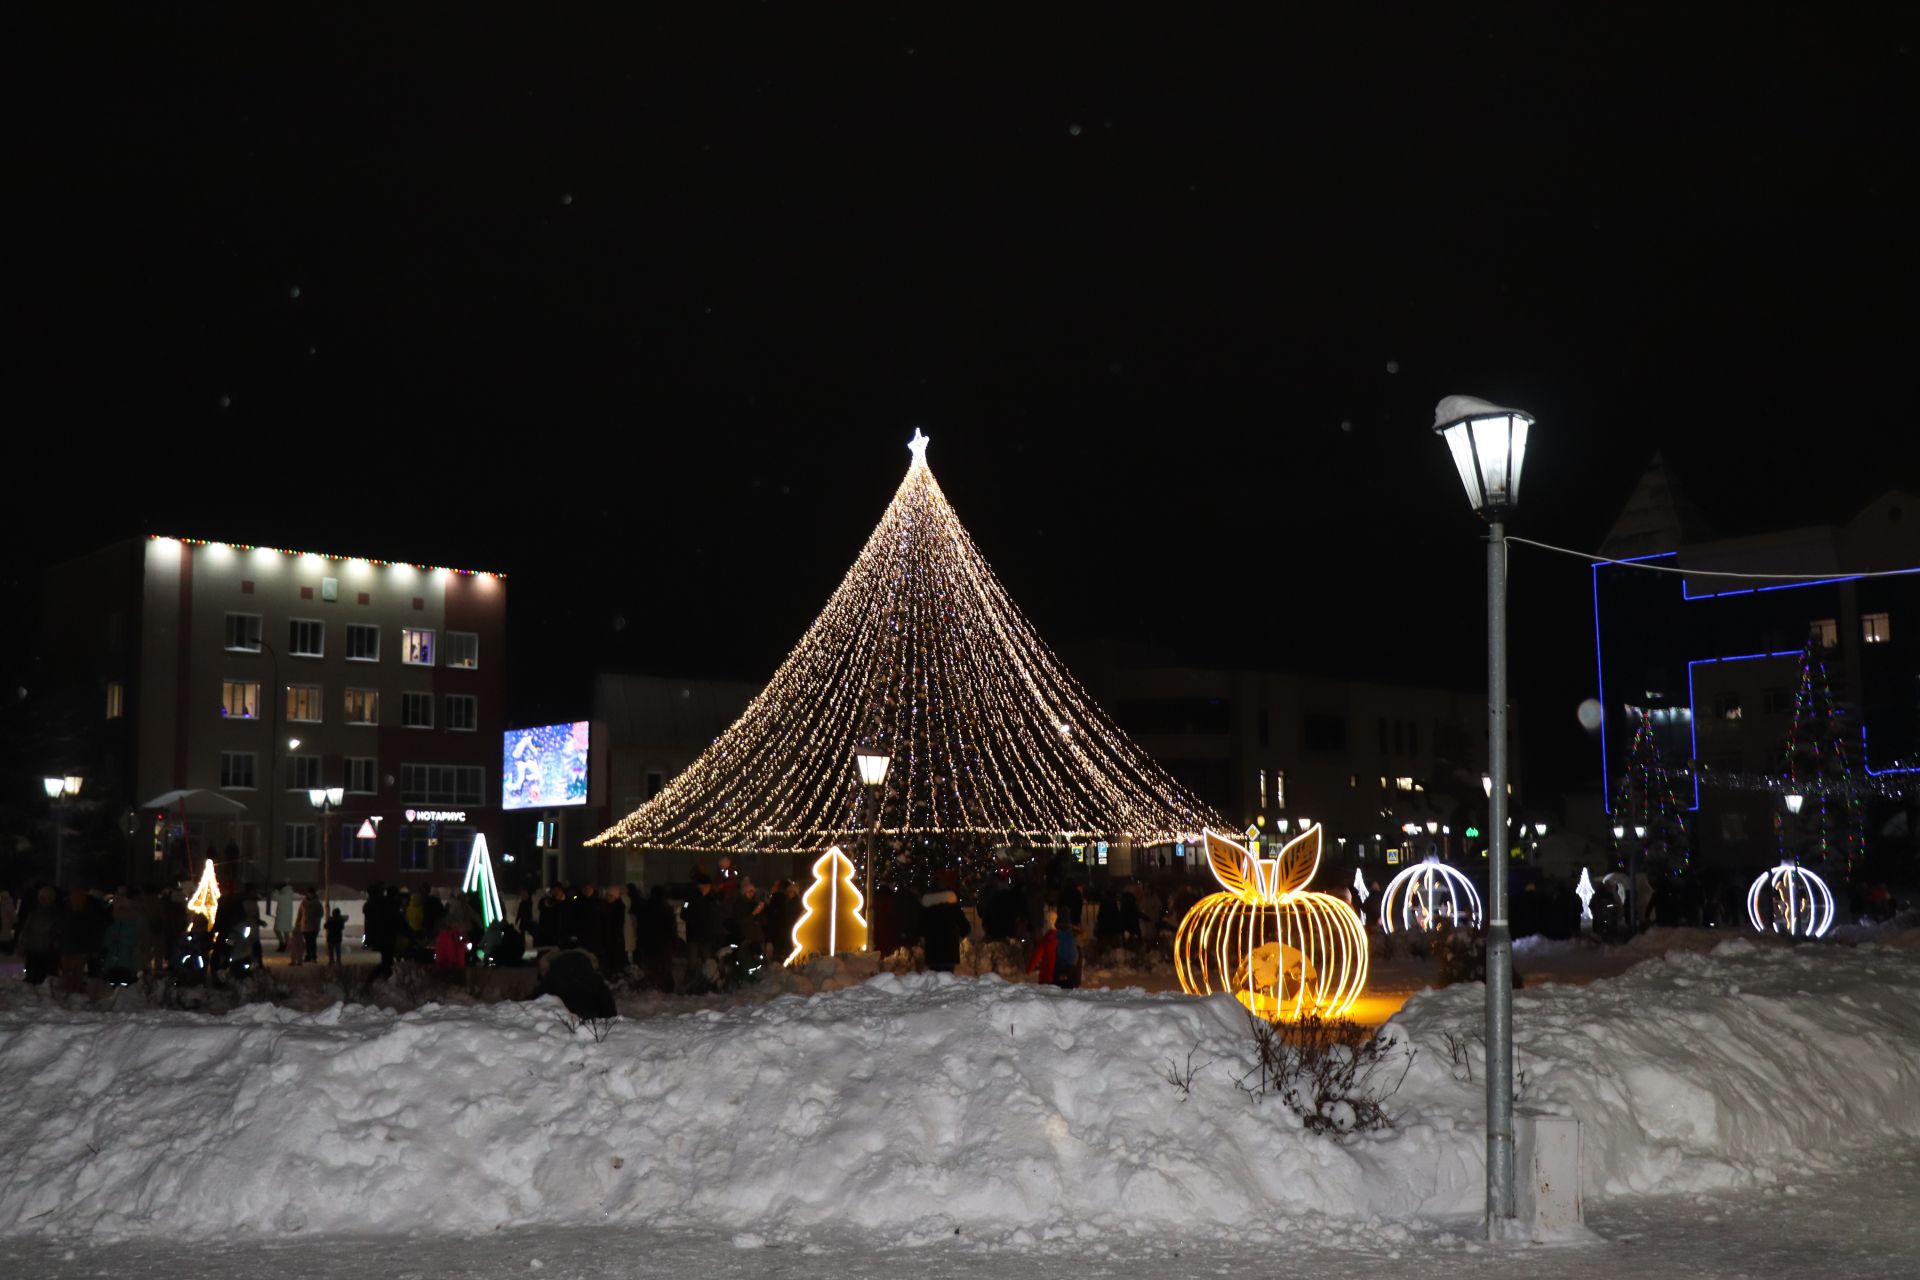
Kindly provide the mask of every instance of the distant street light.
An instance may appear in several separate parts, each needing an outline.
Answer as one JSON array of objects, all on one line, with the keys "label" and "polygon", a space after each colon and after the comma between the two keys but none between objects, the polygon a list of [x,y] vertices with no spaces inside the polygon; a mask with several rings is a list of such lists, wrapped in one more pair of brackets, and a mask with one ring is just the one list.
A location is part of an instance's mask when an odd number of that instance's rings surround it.
[{"label": "distant street light", "polygon": [[[1488,522],[1488,694],[1490,773],[1482,780],[1489,803],[1489,830],[1504,842],[1507,829],[1508,785],[1505,521],[1515,508],[1532,416],[1467,396],[1449,396],[1436,407],[1434,429],[1446,443],[1474,511]],[[1514,1216],[1513,1073],[1511,965],[1507,858],[1490,859],[1486,929],[1487,1163],[1486,1225],[1490,1239],[1505,1238]]]},{"label": "distant street light", "polygon": [[43,788],[51,801],[56,838],[55,887],[64,890],[64,817],[67,807],[66,801],[68,797],[77,796],[82,789],[83,779],[76,775],[43,778]]},{"label": "distant street light", "polygon": [[330,860],[328,854],[328,817],[331,811],[340,805],[344,797],[344,787],[309,788],[308,795],[311,804],[321,811],[322,849],[321,861],[323,909],[325,914],[330,914],[332,909],[330,893]]},{"label": "distant street light", "polygon": [[1804,802],[1804,795],[1790,793],[1784,797],[1786,809],[1791,814],[1796,815],[1800,813]]},{"label": "distant street light", "polygon": [[878,829],[881,821],[883,805],[883,790],[890,763],[890,755],[874,750],[858,750],[855,757],[859,776],[872,811],[866,860],[864,909],[869,923],[866,947],[871,950],[874,945],[872,922],[875,917],[873,894],[874,864],[878,856]]}]

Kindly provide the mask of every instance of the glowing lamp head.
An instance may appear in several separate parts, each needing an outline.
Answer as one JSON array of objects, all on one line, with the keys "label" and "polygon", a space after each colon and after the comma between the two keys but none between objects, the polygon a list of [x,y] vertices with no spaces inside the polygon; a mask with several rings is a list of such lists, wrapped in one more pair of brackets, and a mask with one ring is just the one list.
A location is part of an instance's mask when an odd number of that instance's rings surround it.
[{"label": "glowing lamp head", "polygon": [[64,779],[57,777],[48,777],[43,779],[43,784],[46,794],[49,798],[58,798],[64,794]]},{"label": "glowing lamp head", "polygon": [[1625,832],[1624,826],[1616,823],[1612,828],[1613,837],[1617,840],[1624,838]]},{"label": "glowing lamp head", "polygon": [[1796,815],[1800,813],[1804,802],[1804,795],[1789,793],[1784,798],[1785,805],[1788,813]]},{"label": "glowing lamp head", "polygon": [[327,800],[327,791],[323,788],[309,788],[308,793],[311,804],[317,808],[323,806]]},{"label": "glowing lamp head", "polygon": [[1430,835],[1437,834],[1439,824],[1435,821],[1428,821],[1425,825],[1426,832]]},{"label": "glowing lamp head", "polygon": [[1452,395],[1442,399],[1436,407],[1434,430],[1446,442],[1474,510],[1488,521],[1503,521],[1516,506],[1520,479],[1532,417],[1523,411],[1497,406],[1471,396]]},{"label": "glowing lamp head", "polygon": [[1536,837],[1544,837],[1547,830],[1547,823],[1543,821],[1537,821],[1533,824]]},{"label": "glowing lamp head", "polygon": [[858,751],[856,755],[856,761],[862,785],[869,787],[877,787],[884,784],[890,764],[890,755],[872,751]]},{"label": "glowing lamp head", "polygon": [[1646,837],[1648,829],[1645,825],[1640,825],[1636,824],[1634,828],[1635,837],[1642,840]]}]

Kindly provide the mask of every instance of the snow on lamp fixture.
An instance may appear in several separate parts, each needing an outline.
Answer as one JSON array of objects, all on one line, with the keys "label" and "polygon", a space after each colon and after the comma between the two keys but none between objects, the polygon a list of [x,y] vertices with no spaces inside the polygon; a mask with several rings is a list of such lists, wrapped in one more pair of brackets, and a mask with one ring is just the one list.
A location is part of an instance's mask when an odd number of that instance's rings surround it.
[{"label": "snow on lamp fixture", "polygon": [[831,956],[844,952],[866,950],[869,928],[861,912],[865,899],[854,882],[855,867],[836,844],[816,860],[812,867],[813,883],[803,897],[804,912],[791,931],[793,949],[784,962],[789,968],[816,954]]},{"label": "snow on lamp fixture", "polygon": [[1488,520],[1504,520],[1516,503],[1532,416],[1522,411],[1498,406],[1472,396],[1449,395],[1436,406],[1434,430],[1445,441],[1474,510]]},{"label": "snow on lamp fixture", "polygon": [[1275,858],[1261,858],[1235,841],[1209,830],[1204,832],[1211,869],[1224,890],[1198,902],[1179,925],[1174,942],[1175,973],[1188,994],[1231,993],[1254,1014],[1272,1021],[1315,1015],[1332,1018],[1345,1014],[1365,987],[1369,948],[1357,914],[1337,897],[1305,890],[1319,865],[1322,830],[1317,825],[1285,845]]},{"label": "snow on lamp fixture", "polygon": [[1834,915],[1833,897],[1823,879],[1812,871],[1791,862],[1782,862],[1779,866],[1763,872],[1753,881],[1748,894],[1749,919],[1756,931],[1802,938],[1820,938],[1831,928]]},{"label": "snow on lamp fixture", "polygon": [[1384,889],[1380,917],[1383,933],[1429,931],[1444,925],[1460,928],[1478,929],[1481,919],[1481,900],[1468,876],[1430,856],[1422,862],[1405,868],[1394,877]]}]

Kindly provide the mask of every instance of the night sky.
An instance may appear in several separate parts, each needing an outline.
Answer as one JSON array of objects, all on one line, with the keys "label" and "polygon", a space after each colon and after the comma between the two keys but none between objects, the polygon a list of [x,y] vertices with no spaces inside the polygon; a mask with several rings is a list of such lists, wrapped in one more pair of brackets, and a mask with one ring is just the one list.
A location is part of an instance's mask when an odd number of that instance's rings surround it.
[{"label": "night sky", "polygon": [[[1481,530],[1429,425],[1435,400],[1458,391],[1528,408],[1538,420],[1513,533],[1594,549],[1656,447],[1722,533],[1842,519],[1892,483],[1916,484],[1914,9],[1814,6],[1680,15],[1679,7],[1419,6],[1387,16],[1342,5],[1248,5],[1233,19],[1173,8],[1141,26],[1104,7],[870,18],[800,6],[613,6],[572,21],[532,7],[388,5],[106,9],[47,6],[15,39],[29,106],[15,121],[12,426],[5,571],[20,604],[60,554],[146,531],[499,570],[509,574],[514,720],[581,714],[595,668],[763,680],[814,617],[903,475],[915,425],[949,497],[1016,599],[1068,659],[1105,640],[1189,660],[1474,685],[1485,678]],[[1515,678],[1535,784],[1577,785],[1597,767],[1572,711],[1592,690],[1591,622],[1578,564],[1514,552]],[[31,627],[8,629],[8,685],[33,686]]]}]

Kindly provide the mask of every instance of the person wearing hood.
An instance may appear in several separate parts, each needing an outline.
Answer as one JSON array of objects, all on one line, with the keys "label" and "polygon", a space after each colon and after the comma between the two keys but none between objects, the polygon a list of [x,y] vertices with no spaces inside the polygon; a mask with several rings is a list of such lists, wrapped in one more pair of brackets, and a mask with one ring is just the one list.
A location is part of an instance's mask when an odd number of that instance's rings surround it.
[{"label": "person wearing hood", "polygon": [[922,895],[921,927],[924,937],[925,962],[928,970],[951,973],[958,963],[960,942],[971,933],[971,925],[958,902],[958,895],[953,890],[938,890]]}]

